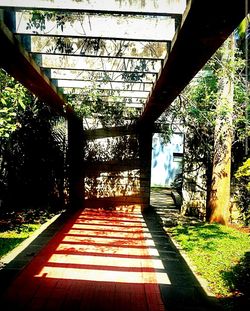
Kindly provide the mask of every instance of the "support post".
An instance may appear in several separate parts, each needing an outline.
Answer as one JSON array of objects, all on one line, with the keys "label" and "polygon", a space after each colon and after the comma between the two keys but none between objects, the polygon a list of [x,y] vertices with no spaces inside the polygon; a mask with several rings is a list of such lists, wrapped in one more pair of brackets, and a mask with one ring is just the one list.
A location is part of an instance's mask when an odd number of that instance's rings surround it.
[{"label": "support post", "polygon": [[141,198],[142,210],[150,206],[150,194],[151,172],[151,167],[152,145],[152,132],[151,128],[147,129],[144,128],[139,130],[139,140],[140,172],[140,194]]},{"label": "support post", "polygon": [[83,168],[84,142],[84,136],[82,120],[76,116],[71,112],[68,116],[68,155],[69,177],[69,191],[70,209],[75,210],[81,208],[83,208],[84,204],[84,172]]}]

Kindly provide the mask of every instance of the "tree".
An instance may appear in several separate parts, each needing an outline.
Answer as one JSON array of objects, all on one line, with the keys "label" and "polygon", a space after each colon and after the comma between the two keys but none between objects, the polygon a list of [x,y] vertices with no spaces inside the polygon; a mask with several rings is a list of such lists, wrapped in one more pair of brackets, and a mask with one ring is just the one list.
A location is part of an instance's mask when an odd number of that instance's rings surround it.
[{"label": "tree", "polygon": [[[244,67],[244,60],[242,60],[242,56],[237,49],[231,50],[229,41],[227,41],[224,46],[215,53],[212,58],[203,68],[168,111],[169,112],[174,124],[176,119],[183,125],[185,133],[185,144],[183,184],[194,199],[203,200],[202,203],[207,209],[202,211],[206,214],[206,218],[209,222],[211,215],[211,189],[217,195],[217,187],[222,191],[222,187],[214,176],[228,177],[227,184],[223,184],[227,189],[227,199],[229,203],[222,203],[222,207],[228,211],[230,200],[230,180],[229,168],[233,160],[233,171],[236,171],[244,156],[244,142],[247,134],[245,130],[247,121],[245,113],[245,84],[242,74]],[[224,164],[230,165],[225,168],[217,166]],[[232,98],[235,103],[235,107],[232,106]],[[227,222],[223,219],[222,224]],[[222,178],[220,181],[227,180]],[[230,154],[232,148],[232,157]],[[230,62],[227,58],[231,58]]]},{"label": "tree", "polygon": [[210,213],[209,218],[209,222],[216,222],[227,225],[229,217],[230,197],[231,169],[231,159],[232,137],[233,102],[234,94],[234,79],[235,65],[234,61],[235,57],[235,45],[233,35],[227,40],[222,51],[220,77],[220,82],[219,80],[220,87],[218,101],[216,109],[216,115],[214,135],[214,155],[213,160],[212,181],[208,209]]},{"label": "tree", "polygon": [[0,85],[1,89],[0,98],[0,193],[0,199],[5,207],[9,207],[18,208],[30,206],[44,206],[48,204],[54,206],[61,200],[62,204],[64,181],[64,157],[65,153],[64,146],[65,141],[64,136],[63,129],[58,127],[58,117],[53,116],[50,110],[45,104],[38,101],[31,93],[2,70],[0,72]]}]

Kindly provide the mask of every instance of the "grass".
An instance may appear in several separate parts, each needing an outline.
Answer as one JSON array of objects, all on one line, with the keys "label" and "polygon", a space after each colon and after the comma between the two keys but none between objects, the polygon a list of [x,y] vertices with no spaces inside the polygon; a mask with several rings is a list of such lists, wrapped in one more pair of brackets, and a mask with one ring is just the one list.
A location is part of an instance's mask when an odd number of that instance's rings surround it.
[{"label": "grass", "polygon": [[186,253],[189,258],[195,267],[197,273],[207,280],[210,289],[218,298],[222,298],[243,297],[249,299],[250,295],[249,291],[250,285],[250,239],[249,234],[239,231],[235,229],[217,224],[203,224],[183,226],[180,225],[174,228],[169,229],[172,236]]},{"label": "grass", "polygon": [[1,210],[0,213],[0,258],[6,255],[26,239],[32,235],[42,224],[46,222],[58,213],[60,211],[56,212],[56,213],[48,209],[43,210],[39,209],[26,209],[18,211],[8,210],[7,211]]},{"label": "grass", "polygon": [[16,247],[22,242],[33,234],[33,232],[39,228],[41,224],[24,224],[15,229],[2,232],[0,232],[0,258],[6,255],[7,254]]}]

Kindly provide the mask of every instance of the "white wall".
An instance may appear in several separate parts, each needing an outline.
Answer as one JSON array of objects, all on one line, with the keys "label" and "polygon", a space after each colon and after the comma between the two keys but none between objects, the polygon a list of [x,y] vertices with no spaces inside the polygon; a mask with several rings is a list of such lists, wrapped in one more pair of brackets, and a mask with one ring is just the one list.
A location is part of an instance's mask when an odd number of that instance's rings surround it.
[{"label": "white wall", "polygon": [[170,187],[176,175],[176,174],[180,172],[182,168],[182,164],[178,158],[174,157],[173,153],[183,153],[183,134],[173,134],[170,143],[166,144],[163,141],[159,133],[153,134],[152,153],[151,178],[151,186]]}]

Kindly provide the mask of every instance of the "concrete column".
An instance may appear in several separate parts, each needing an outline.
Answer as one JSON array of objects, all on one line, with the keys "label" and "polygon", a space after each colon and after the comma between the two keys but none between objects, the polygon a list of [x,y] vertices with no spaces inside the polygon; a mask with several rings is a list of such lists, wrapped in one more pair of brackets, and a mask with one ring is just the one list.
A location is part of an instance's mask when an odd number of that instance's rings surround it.
[{"label": "concrete column", "polygon": [[139,144],[140,166],[140,193],[142,205],[142,209],[149,207],[150,203],[150,192],[151,170],[151,165],[152,143],[152,133],[151,129],[144,129],[139,131]]},{"label": "concrete column", "polygon": [[85,142],[84,136],[82,120],[76,116],[71,113],[68,117],[68,154],[69,176],[69,190],[70,208],[75,210],[83,207],[84,203],[84,168],[83,170],[84,140]]}]

